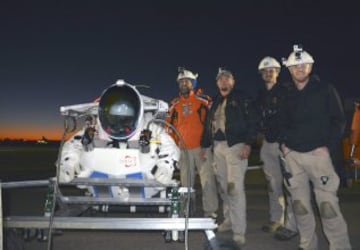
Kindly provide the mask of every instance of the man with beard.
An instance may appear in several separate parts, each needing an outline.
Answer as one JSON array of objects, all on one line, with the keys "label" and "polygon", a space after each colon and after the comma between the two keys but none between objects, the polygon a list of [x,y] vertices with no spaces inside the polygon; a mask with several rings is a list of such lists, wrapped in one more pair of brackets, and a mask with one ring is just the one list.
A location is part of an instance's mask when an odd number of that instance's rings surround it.
[{"label": "man with beard", "polygon": [[183,141],[173,133],[175,139],[182,152],[179,161],[181,185],[185,187],[194,187],[195,175],[198,172],[202,189],[202,204],[205,217],[217,218],[218,202],[218,197],[216,184],[212,162],[212,154],[209,148],[203,158],[200,152],[200,141],[203,129],[205,118],[208,111],[210,98],[204,95],[199,95],[195,93],[198,75],[194,74],[190,71],[183,68],[179,68],[179,73],[177,79],[179,86],[179,96],[172,100],[167,121],[177,129],[183,139]]},{"label": "man with beard", "polygon": [[339,183],[339,178],[334,169],[330,155],[341,138],[345,127],[345,115],[337,92],[334,86],[323,81],[311,74],[314,61],[313,57],[299,46],[295,45],[292,52],[284,63],[289,70],[295,88],[287,97],[280,113],[281,117],[280,146],[286,161],[285,167],[290,177],[285,184],[290,192],[300,237],[299,249],[318,249],[317,235],[315,231],[316,222],[311,203],[311,188],[309,182],[311,183],[320,215],[323,230],[329,243],[329,249],[336,249],[347,250],[351,249],[346,223],[340,210],[337,194]]},{"label": "man with beard", "polygon": [[248,160],[251,150],[251,146],[256,140],[258,119],[253,103],[241,92],[234,90],[235,79],[233,75],[230,71],[220,68],[217,75],[216,79],[219,92],[215,98],[206,119],[205,129],[202,137],[201,144],[203,150],[213,147],[215,165],[216,167],[215,173],[219,184],[219,190],[223,203],[223,207],[224,221],[218,226],[218,232],[233,231],[233,239],[239,248],[245,246],[246,220],[246,200],[244,188],[244,179],[248,164]]}]

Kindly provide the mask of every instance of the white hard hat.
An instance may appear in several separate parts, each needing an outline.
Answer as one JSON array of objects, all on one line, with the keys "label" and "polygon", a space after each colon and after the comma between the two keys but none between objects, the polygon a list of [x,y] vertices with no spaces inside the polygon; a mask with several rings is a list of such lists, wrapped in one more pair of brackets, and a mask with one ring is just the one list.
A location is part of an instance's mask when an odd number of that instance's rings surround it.
[{"label": "white hard hat", "polygon": [[313,64],[314,62],[314,60],[312,56],[307,52],[303,50],[301,46],[297,45],[294,45],[293,47],[293,51],[289,56],[287,60],[286,59],[284,60],[283,61],[284,66],[288,67],[296,65],[305,64]]},{"label": "white hard hat", "polygon": [[261,70],[267,68],[276,68],[280,69],[281,67],[280,63],[274,58],[272,57],[266,56],[268,57],[263,58],[260,62],[258,66],[258,70]]},{"label": "white hard hat", "polygon": [[181,81],[179,80],[184,79],[196,80],[198,78],[198,74],[195,74],[190,71],[185,69],[186,68],[180,67],[179,66],[178,71],[179,73],[177,77],[177,81]]}]

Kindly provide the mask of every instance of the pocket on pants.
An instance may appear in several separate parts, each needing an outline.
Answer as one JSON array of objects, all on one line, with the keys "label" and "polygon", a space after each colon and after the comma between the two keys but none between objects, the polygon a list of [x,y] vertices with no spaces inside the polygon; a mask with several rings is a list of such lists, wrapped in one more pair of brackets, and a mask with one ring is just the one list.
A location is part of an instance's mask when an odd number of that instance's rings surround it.
[{"label": "pocket on pants", "polygon": [[[280,162],[286,173],[282,173],[284,180],[283,180],[286,186],[289,190],[292,189],[299,187],[301,185],[300,182],[297,177],[304,172],[300,165],[297,161],[296,156],[293,152],[292,150],[285,155],[283,159],[279,158]],[[285,175],[290,175],[287,179]]]},{"label": "pocket on pants", "polygon": [[314,160],[314,165],[312,169],[311,170],[311,177],[310,177],[315,187],[323,190],[329,192],[335,192],[337,191],[339,186],[340,180],[334,169],[330,156],[326,156],[323,155],[319,156],[313,156]]},{"label": "pocket on pants", "polygon": [[304,172],[301,161],[301,156],[297,153],[294,151],[289,151],[285,156],[285,170],[293,176],[300,174]]}]

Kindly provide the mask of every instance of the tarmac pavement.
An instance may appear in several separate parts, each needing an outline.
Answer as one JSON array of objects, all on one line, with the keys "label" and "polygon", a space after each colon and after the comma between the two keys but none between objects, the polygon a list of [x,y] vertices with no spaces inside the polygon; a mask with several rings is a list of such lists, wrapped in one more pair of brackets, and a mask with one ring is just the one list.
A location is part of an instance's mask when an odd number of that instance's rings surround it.
[{"label": "tarmac pavement", "polygon": [[[186,249],[184,243],[178,242],[165,243],[164,237],[161,231],[121,231],[65,230],[62,235],[54,236],[52,250],[73,250],[77,249],[96,250],[116,250],[120,249],[143,250],[179,250]],[[265,233],[261,231],[261,227],[268,219],[268,203],[264,176],[261,170],[248,170],[246,178],[247,212],[247,224],[246,245],[242,250],[287,250],[298,249],[299,236],[298,236],[289,241],[280,242],[274,239],[272,234]],[[11,215],[42,215],[43,207],[47,188],[27,188],[21,189],[3,190],[3,195],[4,217]],[[344,216],[347,222],[352,246],[354,250],[360,250],[360,183],[355,183],[352,187],[339,190],[340,205]],[[189,231],[188,249],[195,250],[203,250],[207,240],[203,231]],[[41,243],[35,239],[24,243],[25,250],[43,250],[47,249],[47,243]],[[328,250],[328,245],[321,230],[321,226],[318,217],[317,232],[319,239],[319,250]],[[201,217],[201,194],[199,190],[199,182],[196,187],[197,192],[195,217]],[[231,240],[231,233],[218,233],[217,238],[224,240]],[[221,212],[219,218],[221,221]]]}]

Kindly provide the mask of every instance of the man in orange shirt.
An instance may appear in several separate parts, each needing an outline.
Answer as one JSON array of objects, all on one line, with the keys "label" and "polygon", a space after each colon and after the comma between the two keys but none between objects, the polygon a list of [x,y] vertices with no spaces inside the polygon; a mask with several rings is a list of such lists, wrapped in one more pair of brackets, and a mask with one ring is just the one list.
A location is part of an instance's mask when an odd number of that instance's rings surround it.
[{"label": "man in orange shirt", "polygon": [[174,126],[181,136],[183,141],[179,138],[175,139],[181,149],[181,154],[179,162],[180,172],[180,180],[182,186],[193,187],[196,171],[199,175],[202,188],[202,200],[204,215],[216,219],[217,215],[216,212],[218,208],[218,197],[214,172],[212,164],[213,163],[212,156],[210,149],[206,151],[204,159],[201,154],[200,140],[202,135],[205,118],[209,108],[209,97],[195,93],[198,75],[194,74],[190,71],[183,68],[179,68],[179,73],[177,79],[179,86],[179,96],[172,100],[167,121]]}]

